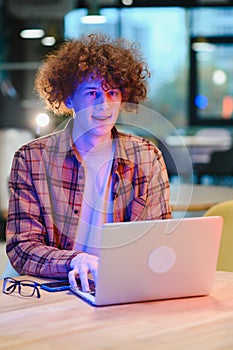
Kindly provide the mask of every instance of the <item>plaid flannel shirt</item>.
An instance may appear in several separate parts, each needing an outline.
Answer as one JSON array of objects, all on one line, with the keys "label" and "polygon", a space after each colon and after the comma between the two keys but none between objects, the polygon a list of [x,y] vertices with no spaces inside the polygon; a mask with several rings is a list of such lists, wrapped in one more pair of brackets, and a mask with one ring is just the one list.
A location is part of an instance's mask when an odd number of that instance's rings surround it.
[{"label": "plaid flannel shirt", "polygon": [[[85,181],[85,172],[79,154],[72,141],[72,128],[73,124],[72,119],[64,129],[52,134],[32,141],[22,146],[15,154],[13,161],[9,182],[10,194],[8,218],[6,231],[7,247],[7,254],[14,268],[20,273],[48,277],[66,278],[69,270],[71,260],[79,253],[73,249],[79,220]],[[115,126],[112,130],[112,135],[116,145],[111,175],[113,180],[112,197],[114,207],[113,222],[119,222],[137,220],[167,219],[171,217],[171,211],[169,203],[170,190],[166,168],[161,153],[155,145],[143,138],[118,132]]]}]

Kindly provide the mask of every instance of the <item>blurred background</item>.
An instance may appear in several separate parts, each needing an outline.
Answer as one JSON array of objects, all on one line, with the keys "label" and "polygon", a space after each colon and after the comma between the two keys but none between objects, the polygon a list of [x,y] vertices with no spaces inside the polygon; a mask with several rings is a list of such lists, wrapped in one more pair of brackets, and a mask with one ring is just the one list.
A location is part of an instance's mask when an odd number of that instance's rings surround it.
[{"label": "blurred background", "polygon": [[[160,143],[168,168],[170,179],[178,173],[169,157],[171,150],[177,148],[177,161],[184,159],[181,150],[180,138],[185,142],[194,169],[195,181],[199,183],[204,182],[203,175],[211,176],[214,183],[232,186],[233,165],[231,161],[233,154],[224,161],[218,160],[218,165],[211,175],[211,158],[213,152],[231,152],[233,119],[233,0],[82,0],[0,0],[0,143],[1,147],[0,158],[0,214],[5,219],[8,205],[8,190],[7,181],[14,152],[22,144],[34,138],[54,131],[62,120],[47,112],[33,90],[35,73],[45,55],[56,48],[64,39],[76,38],[81,35],[100,31],[115,37],[123,37],[135,41],[140,45],[149,65],[152,74],[149,87],[149,99],[145,105],[162,114],[176,130],[175,135],[164,135],[164,142]],[[223,163],[229,165],[227,171],[223,172]],[[204,129],[208,134],[197,134]],[[178,175],[182,175],[182,164]],[[223,173],[218,174],[220,167]],[[210,135],[210,130],[215,133]]]}]

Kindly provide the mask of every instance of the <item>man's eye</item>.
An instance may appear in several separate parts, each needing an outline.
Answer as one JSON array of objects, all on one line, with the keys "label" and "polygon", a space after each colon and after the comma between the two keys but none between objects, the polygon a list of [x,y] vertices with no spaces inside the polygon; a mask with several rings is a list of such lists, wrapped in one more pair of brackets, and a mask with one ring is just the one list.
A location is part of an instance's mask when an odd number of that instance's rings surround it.
[{"label": "man's eye", "polygon": [[110,90],[109,93],[111,96],[118,96],[119,95],[119,91],[117,90]]},{"label": "man's eye", "polygon": [[86,97],[87,96],[95,97],[97,94],[97,92],[95,91],[89,91],[86,93]]},{"label": "man's eye", "polygon": [[91,96],[96,96],[96,91],[90,91],[88,94]]}]

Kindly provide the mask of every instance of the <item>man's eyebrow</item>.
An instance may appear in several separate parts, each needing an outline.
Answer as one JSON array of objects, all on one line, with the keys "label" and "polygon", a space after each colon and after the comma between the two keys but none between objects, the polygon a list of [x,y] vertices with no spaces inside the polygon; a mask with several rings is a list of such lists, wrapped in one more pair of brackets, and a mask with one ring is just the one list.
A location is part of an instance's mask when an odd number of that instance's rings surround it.
[{"label": "man's eyebrow", "polygon": [[[92,86],[88,86],[83,89],[84,91],[91,90],[98,90],[102,88],[100,87]],[[120,90],[119,87],[109,87],[109,88],[104,91],[115,90]]]},{"label": "man's eyebrow", "polygon": [[88,86],[84,88],[84,90],[97,89],[99,89],[99,87],[93,86]]}]

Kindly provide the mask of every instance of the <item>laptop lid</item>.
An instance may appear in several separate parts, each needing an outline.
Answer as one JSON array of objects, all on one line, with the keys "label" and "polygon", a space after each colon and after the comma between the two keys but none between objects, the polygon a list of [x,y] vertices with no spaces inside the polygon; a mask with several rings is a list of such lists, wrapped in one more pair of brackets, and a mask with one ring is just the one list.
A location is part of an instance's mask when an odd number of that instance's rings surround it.
[{"label": "laptop lid", "polygon": [[[210,293],[215,273],[223,221],[221,217],[214,217],[197,217],[181,219],[173,219],[150,221],[139,221],[105,224],[102,231],[102,242],[99,262],[98,281],[95,293],[95,297],[91,296],[91,303],[97,306],[126,303],[206,295]],[[87,293],[83,293],[85,297]]]}]

